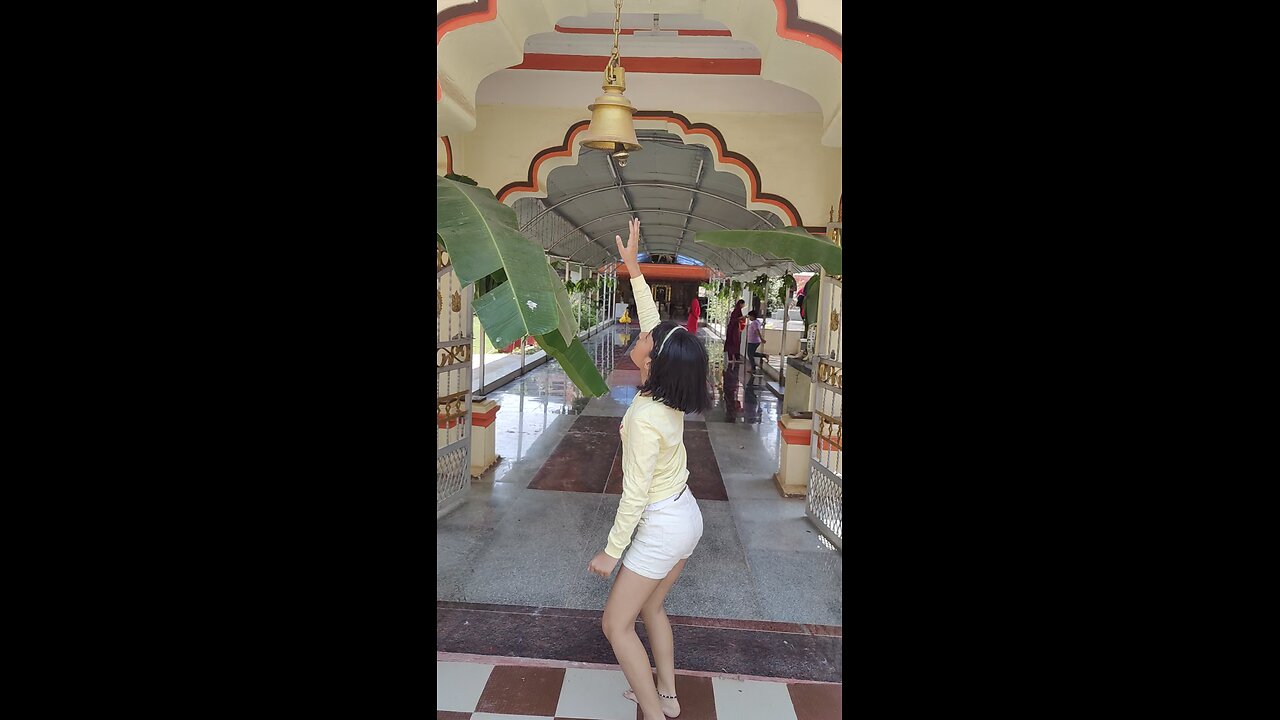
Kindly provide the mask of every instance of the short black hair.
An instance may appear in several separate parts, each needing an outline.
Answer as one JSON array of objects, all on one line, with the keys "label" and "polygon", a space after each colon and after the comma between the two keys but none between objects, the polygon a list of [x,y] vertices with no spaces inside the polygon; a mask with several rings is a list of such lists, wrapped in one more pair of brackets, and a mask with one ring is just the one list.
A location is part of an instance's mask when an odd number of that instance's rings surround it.
[{"label": "short black hair", "polygon": [[651,361],[647,380],[639,387],[639,391],[668,406],[686,413],[703,413],[710,409],[713,403],[710,385],[709,364],[705,346],[695,335],[688,332],[682,324],[664,320],[651,333],[654,342],[650,357]]},{"label": "short black hair", "polygon": [[736,303],[736,305],[741,305],[745,304],[745,300],[743,299],[738,299]]},{"label": "short black hair", "polygon": [[748,316],[750,317],[754,317],[758,318],[760,316],[759,315],[758,311],[754,310],[749,311]]}]

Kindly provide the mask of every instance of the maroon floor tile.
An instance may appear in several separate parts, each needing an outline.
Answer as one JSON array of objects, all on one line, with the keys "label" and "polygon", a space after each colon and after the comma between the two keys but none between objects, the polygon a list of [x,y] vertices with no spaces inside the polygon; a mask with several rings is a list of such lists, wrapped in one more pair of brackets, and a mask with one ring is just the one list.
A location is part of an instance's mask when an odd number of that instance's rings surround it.
[{"label": "maroon floor tile", "polygon": [[437,710],[436,720],[470,720],[473,713],[465,712],[449,711]]},{"label": "maroon floor tile", "polygon": [[527,486],[531,489],[598,493],[603,491],[608,478],[613,458],[621,444],[618,418],[584,417],[578,418]]},{"label": "maroon floor tile", "polygon": [[569,608],[540,608],[537,612],[532,614],[547,616],[562,617],[572,617],[579,618],[583,617],[600,619],[603,613],[598,610],[593,610]]},{"label": "maroon floor tile", "polygon": [[605,494],[611,494],[620,495],[622,492],[623,482],[622,459],[621,445],[620,445],[614,456],[607,480],[604,490]]},{"label": "maroon floor tile", "polygon": [[[720,471],[705,428],[705,424],[686,422],[684,436],[687,458],[687,465],[690,470],[688,485],[696,499],[727,501],[727,494]],[[622,494],[623,476],[620,446],[610,468],[604,490],[606,494]]]},{"label": "maroon floor tile", "polygon": [[619,369],[612,370],[606,379],[606,383],[610,388],[629,387],[638,387],[641,383],[639,370]]},{"label": "maroon floor tile", "polygon": [[494,666],[475,711],[519,715],[552,716],[556,712],[565,674],[565,668],[506,666]]},{"label": "maroon floor tile", "polygon": [[461,602],[449,601],[437,601],[437,607],[442,608],[468,609],[492,612],[504,612],[522,614],[533,614],[538,612],[541,608],[534,606],[526,606]]},{"label": "maroon floor tile", "polygon": [[741,629],[794,634],[810,634],[806,630],[804,625],[793,623],[770,621],[713,618],[704,618],[684,616],[668,616],[669,622],[673,625],[685,625],[703,627]]},{"label": "maroon floor tile", "polygon": [[842,629],[840,626],[818,625],[809,624],[805,626],[811,634],[819,636],[834,637],[842,637]]},{"label": "maroon floor tile", "polygon": [[[719,720],[716,713],[714,693],[711,678],[707,677],[676,674],[676,693],[680,706],[681,711],[679,716],[680,720]],[[644,720],[643,714],[637,705],[637,720]],[[657,680],[656,673],[654,679],[656,686]]]},{"label": "maroon floor tile", "polygon": [[631,359],[629,352],[623,351],[619,349],[614,358],[614,369],[619,370],[629,370],[638,372],[639,369]]},{"label": "maroon floor tile", "polygon": [[[588,617],[502,613],[450,608],[437,608],[437,651],[443,652],[556,660],[616,665],[616,658],[600,629],[600,615],[597,611]],[[836,638],[742,629],[673,625],[677,669],[778,678],[838,682],[842,680],[842,639]],[[643,624],[637,624],[642,641],[647,638]]]},{"label": "maroon floor tile", "polygon": [[788,688],[796,715],[797,720],[839,720],[842,716],[842,685],[801,684],[789,684]]},{"label": "maroon floor tile", "polygon": [[602,434],[611,435],[620,440],[620,430],[621,418],[615,417],[593,416],[579,416],[567,432],[578,434]]},{"label": "maroon floor tile", "polygon": [[704,423],[699,431],[696,424],[686,423],[684,439],[690,473],[688,484],[695,497],[704,500],[728,501],[728,499],[722,476],[717,462]]}]

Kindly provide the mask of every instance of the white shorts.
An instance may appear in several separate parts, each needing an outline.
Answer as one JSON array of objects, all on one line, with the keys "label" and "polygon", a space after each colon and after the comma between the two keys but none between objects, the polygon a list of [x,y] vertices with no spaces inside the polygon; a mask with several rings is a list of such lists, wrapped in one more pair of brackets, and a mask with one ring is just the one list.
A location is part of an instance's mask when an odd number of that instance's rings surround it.
[{"label": "white shorts", "polygon": [[698,543],[703,531],[703,517],[692,492],[686,487],[680,494],[651,504],[645,509],[639,522],[638,530],[622,560],[624,566],[633,572],[647,578],[658,580],[665,578],[678,562],[689,557]]}]

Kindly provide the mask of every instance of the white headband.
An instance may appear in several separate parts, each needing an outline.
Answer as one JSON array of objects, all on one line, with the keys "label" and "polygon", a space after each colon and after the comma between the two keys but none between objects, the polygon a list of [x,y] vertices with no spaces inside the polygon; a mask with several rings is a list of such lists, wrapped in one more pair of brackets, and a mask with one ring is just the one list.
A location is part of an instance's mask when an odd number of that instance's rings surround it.
[{"label": "white headband", "polygon": [[677,325],[672,329],[664,339],[661,344],[658,353],[655,357],[660,356],[663,349],[667,341],[676,330],[682,330],[686,329],[682,326]]}]

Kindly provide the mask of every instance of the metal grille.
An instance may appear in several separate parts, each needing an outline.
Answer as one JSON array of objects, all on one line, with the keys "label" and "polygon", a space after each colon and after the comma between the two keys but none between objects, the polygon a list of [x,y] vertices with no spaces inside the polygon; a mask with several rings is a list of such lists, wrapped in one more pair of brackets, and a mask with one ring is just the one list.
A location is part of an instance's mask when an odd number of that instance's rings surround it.
[{"label": "metal grille", "polygon": [[465,443],[437,457],[437,509],[438,517],[448,510],[461,503],[470,484],[470,474],[469,443]]},{"label": "metal grille", "polygon": [[819,529],[837,548],[841,548],[842,526],[842,459],[843,453],[842,358],[842,284],[839,278],[824,275],[821,281],[816,349],[813,356],[814,378],[814,398],[809,487],[806,503],[806,513]]},{"label": "metal grille", "polygon": [[806,511],[820,531],[839,550],[842,546],[842,483],[823,471],[815,464],[810,467],[810,472]]},{"label": "metal grille", "polygon": [[436,306],[437,310],[437,517],[461,504],[470,485],[470,462],[472,313],[471,308],[472,288],[462,288],[450,265],[447,251],[437,242]]}]

